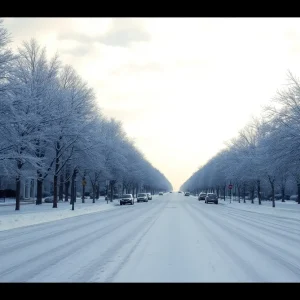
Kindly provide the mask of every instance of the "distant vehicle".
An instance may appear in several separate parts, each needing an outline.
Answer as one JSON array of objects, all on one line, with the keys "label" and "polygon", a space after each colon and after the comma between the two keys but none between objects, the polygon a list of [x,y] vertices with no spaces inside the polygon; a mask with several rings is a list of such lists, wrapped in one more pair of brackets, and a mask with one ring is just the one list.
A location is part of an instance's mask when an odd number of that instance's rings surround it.
[{"label": "distant vehicle", "polygon": [[152,200],[152,196],[151,193],[147,193],[148,197],[148,200]]},{"label": "distant vehicle", "polygon": [[212,203],[218,204],[218,198],[216,194],[214,193],[209,193],[206,195],[205,202],[207,204],[210,202],[214,202]]},{"label": "distant vehicle", "polygon": [[172,193],[172,191],[169,192]]},{"label": "distant vehicle", "polygon": [[178,191],[178,193],[183,193],[180,191]]},{"label": "distant vehicle", "polygon": [[185,192],[184,196],[185,195],[186,196],[190,196],[190,193],[189,192]]},{"label": "distant vehicle", "polygon": [[148,194],[146,193],[139,193],[137,196],[137,202],[148,202]]},{"label": "distant vehicle", "polygon": [[206,193],[200,193],[198,197],[199,202],[201,200],[205,200],[206,197]]},{"label": "distant vehicle", "polygon": [[163,192],[159,192],[159,195],[163,195]]},{"label": "distant vehicle", "polygon": [[125,205],[123,204],[130,203],[132,206],[134,203],[134,199],[132,194],[126,194],[122,195],[122,196],[120,200],[120,205]]}]

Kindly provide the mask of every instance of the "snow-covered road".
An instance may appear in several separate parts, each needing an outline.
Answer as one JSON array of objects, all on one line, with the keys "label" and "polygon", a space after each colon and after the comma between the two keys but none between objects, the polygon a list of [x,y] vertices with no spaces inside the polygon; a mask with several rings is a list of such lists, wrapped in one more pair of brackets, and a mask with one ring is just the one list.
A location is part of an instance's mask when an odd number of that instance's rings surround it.
[{"label": "snow-covered road", "polygon": [[137,203],[133,206],[121,206],[114,209],[26,227],[13,229],[0,232],[0,282],[7,282],[137,282],[296,282],[300,282],[300,221],[298,213],[293,213],[289,216],[268,213],[264,210],[248,211],[237,208],[243,203],[234,206],[226,205],[220,201],[219,205],[207,204],[192,197],[186,197],[181,194],[173,193],[157,197],[147,203]]}]

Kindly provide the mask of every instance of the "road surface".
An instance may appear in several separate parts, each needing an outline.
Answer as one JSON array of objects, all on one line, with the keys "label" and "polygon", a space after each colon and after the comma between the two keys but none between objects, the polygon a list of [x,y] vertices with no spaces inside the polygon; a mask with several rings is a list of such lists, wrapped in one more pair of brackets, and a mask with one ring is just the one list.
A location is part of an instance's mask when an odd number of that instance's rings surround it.
[{"label": "road surface", "polygon": [[205,204],[192,197],[186,197],[182,194],[172,193],[154,198],[147,203],[137,203],[132,206],[121,206],[114,210],[74,217],[62,220],[0,232],[0,282],[6,282],[279,282],[300,282],[300,219],[281,217],[240,210],[224,205]]}]

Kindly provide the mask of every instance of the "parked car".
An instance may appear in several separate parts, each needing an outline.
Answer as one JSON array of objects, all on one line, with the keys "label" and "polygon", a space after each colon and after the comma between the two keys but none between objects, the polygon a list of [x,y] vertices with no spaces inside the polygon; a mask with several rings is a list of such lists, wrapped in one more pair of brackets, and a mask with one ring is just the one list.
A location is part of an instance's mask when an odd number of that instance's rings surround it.
[{"label": "parked car", "polygon": [[209,193],[206,195],[205,202],[207,204],[210,202],[214,202],[212,203],[218,204],[218,198],[216,194],[214,193]]},{"label": "parked car", "polygon": [[159,195],[163,195],[163,192],[159,192]]},{"label": "parked car", "polygon": [[297,202],[298,200],[298,195],[291,195],[289,198],[289,199]]},{"label": "parked car", "polygon": [[148,197],[148,200],[152,200],[152,196],[151,193],[147,193]]},{"label": "parked car", "polygon": [[[44,202],[47,203],[53,203],[54,197],[55,196],[50,196],[45,198],[44,197]],[[59,200],[59,197],[57,197],[57,201],[60,202],[64,200]],[[63,197],[64,199],[64,194]]]},{"label": "parked car", "polygon": [[183,193],[180,191],[178,191],[178,193]]},{"label": "parked car", "polygon": [[198,197],[199,202],[201,200],[205,200],[206,197],[206,193],[200,193]]},{"label": "parked car", "polygon": [[53,203],[53,196],[48,196],[50,197],[46,197],[44,200],[45,203]]},{"label": "parked car", "polygon": [[185,192],[184,196],[185,195],[186,196],[190,196],[190,193],[189,192]]},{"label": "parked car", "polygon": [[120,200],[120,205],[123,205],[129,203],[132,205],[134,204],[134,199],[132,194],[126,194],[122,195],[122,196]]},{"label": "parked car", "polygon": [[146,193],[139,193],[137,196],[137,202],[148,202],[148,194]]}]

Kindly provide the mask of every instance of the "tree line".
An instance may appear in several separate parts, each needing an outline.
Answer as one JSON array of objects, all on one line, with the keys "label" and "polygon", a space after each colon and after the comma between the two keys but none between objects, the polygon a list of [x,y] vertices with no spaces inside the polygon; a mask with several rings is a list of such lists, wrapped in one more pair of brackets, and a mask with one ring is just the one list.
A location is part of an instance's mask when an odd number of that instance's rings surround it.
[{"label": "tree line", "polygon": [[236,137],[226,143],[226,148],[222,150],[201,167],[182,185],[181,189],[198,193],[202,191],[210,191],[215,192],[220,196],[225,196],[229,185],[232,184],[240,202],[242,198],[244,202],[247,194],[253,204],[256,196],[260,205],[263,197],[272,199],[272,206],[275,207],[275,193],[278,192],[283,202],[286,200],[286,191],[287,187],[297,193],[296,201],[300,204],[300,80],[294,76],[291,72],[288,72],[288,85],[283,89],[278,91],[268,106],[264,108],[259,117],[254,117],[243,129],[239,131]]},{"label": "tree line", "polygon": [[123,130],[121,122],[105,117],[100,109],[93,89],[78,75],[73,67],[69,65],[63,65],[58,55],[48,59],[46,55],[46,49],[40,46],[36,40],[25,41],[14,53],[9,47],[11,40],[10,34],[3,25],[3,20],[0,20],[0,175],[15,181],[16,189],[16,210],[20,210],[20,195],[21,181],[30,176],[36,178],[37,196],[36,204],[42,204],[43,183],[48,176],[53,182],[53,208],[57,207],[58,199],[64,194],[66,202],[71,195],[71,202],[76,196],[73,188],[77,177],[81,179],[84,194],[85,183],[89,181],[93,190],[93,203],[99,192],[99,186],[101,182],[109,180],[112,191],[115,184],[121,183],[125,192],[135,193],[142,187],[149,192],[172,189],[171,185],[167,178],[147,160]]}]

